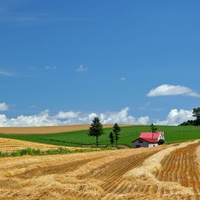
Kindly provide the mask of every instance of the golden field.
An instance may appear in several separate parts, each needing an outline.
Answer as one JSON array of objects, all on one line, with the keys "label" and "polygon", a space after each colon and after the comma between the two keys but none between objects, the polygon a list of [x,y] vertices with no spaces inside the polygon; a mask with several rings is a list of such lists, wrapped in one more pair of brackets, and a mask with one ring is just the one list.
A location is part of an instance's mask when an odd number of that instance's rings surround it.
[{"label": "golden field", "polygon": [[[25,141],[12,139],[2,138],[0,138],[0,152],[10,152],[18,150],[27,149],[27,148],[40,149],[42,151],[46,151],[50,149],[57,149],[61,147],[62,146],[60,146],[45,144],[38,143]],[[75,147],[67,147],[69,150],[75,149],[79,149],[81,148]],[[66,148],[65,146],[62,147],[65,148]]]},{"label": "golden field", "polygon": [[77,125],[59,126],[53,126],[35,127],[0,127],[0,133],[9,134],[43,134],[54,133],[67,132],[74,131],[85,130],[89,129],[89,126],[91,125],[85,124],[83,125]]},{"label": "golden field", "polygon": [[[59,155],[36,156],[9,157],[0,159],[0,200],[34,200],[38,199],[45,200],[127,200],[135,199],[140,200],[200,200],[200,140],[197,140],[178,144],[164,145],[153,148],[127,149],[119,150],[109,150],[86,153],[82,153]],[[12,151],[18,149],[29,148],[38,148],[42,150],[57,148],[57,146],[0,138],[0,151]],[[39,132],[46,127],[40,127],[31,131],[31,128],[12,128],[25,133],[34,133],[41,128]],[[4,133],[10,134],[7,129]],[[47,127],[48,131],[53,127]],[[58,132],[55,128],[52,132]],[[86,130],[90,126],[85,126]],[[60,127],[63,133],[63,128]],[[2,134],[2,127],[0,131]]]},{"label": "golden field", "polygon": [[[89,124],[82,124],[80,125],[76,125],[58,126],[53,126],[35,127],[0,127],[0,133],[9,134],[43,134],[54,133],[69,132],[73,131],[88,130],[90,126]],[[103,128],[108,128],[113,127],[113,124],[105,124],[104,123]],[[134,125],[126,124],[120,124],[120,126],[132,126]]]},{"label": "golden field", "polygon": [[110,200],[139,199],[143,200],[162,199],[166,200],[171,199],[177,200],[178,199],[196,200],[200,199],[200,140],[178,144],[158,146],[154,148],[148,148],[98,151],[96,152],[46,156],[29,156],[2,158],[0,160],[0,200],[25,200],[36,199],[47,200],[52,199],[93,200]]}]

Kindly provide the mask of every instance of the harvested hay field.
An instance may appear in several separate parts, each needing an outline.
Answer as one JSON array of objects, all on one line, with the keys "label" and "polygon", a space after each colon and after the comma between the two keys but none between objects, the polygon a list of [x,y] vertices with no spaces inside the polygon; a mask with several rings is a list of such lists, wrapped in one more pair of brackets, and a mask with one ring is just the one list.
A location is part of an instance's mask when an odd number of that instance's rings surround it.
[{"label": "harvested hay field", "polygon": [[[42,151],[46,151],[50,149],[57,149],[62,147],[62,146],[52,145],[46,144],[37,143],[25,141],[12,139],[2,138],[0,138],[0,152],[7,153],[5,152],[10,152],[14,151],[19,150],[30,148],[35,149],[40,149]],[[75,149],[79,149],[81,148],[73,147],[67,147],[68,150],[69,149],[73,150]],[[64,149],[66,147],[63,146]]]},{"label": "harvested hay field", "polygon": [[[7,134],[40,134],[57,133],[68,132],[84,130],[88,130],[90,126],[89,124],[83,124],[81,125],[76,125],[58,126],[52,126],[34,127],[0,127],[0,133]],[[113,127],[113,124],[107,124],[103,125],[104,128],[108,128]],[[132,125],[124,124],[120,124],[120,126],[130,126]]]},{"label": "harvested hay field", "polygon": [[26,156],[0,159],[0,200],[22,200],[38,199],[45,200],[53,199],[89,200],[122,200],[126,199],[153,200],[200,200],[200,140],[178,144],[164,145],[153,148],[149,148],[114,150],[101,151],[95,152],[48,156]]}]

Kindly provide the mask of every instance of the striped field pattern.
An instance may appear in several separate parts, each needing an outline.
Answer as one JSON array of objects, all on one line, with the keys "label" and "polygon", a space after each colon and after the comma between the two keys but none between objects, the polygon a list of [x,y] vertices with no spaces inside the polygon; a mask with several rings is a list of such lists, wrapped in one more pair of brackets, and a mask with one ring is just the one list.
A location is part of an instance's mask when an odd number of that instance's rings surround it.
[{"label": "striped field pattern", "polygon": [[29,156],[2,158],[0,160],[0,199],[5,200],[24,200],[37,199],[44,200],[55,199],[62,200],[66,199],[77,200],[120,200],[129,199],[151,200],[162,199],[166,200],[170,199],[177,200],[200,200],[200,141],[196,140],[189,142],[160,146],[153,148],[127,149],[119,150],[109,150],[86,153],[81,153],[61,155],[41,156]]}]

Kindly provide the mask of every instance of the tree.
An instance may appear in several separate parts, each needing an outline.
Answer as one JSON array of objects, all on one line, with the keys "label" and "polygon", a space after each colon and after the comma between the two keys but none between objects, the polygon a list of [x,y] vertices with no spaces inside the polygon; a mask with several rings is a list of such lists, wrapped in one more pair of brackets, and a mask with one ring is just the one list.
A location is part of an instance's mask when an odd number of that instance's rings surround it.
[{"label": "tree", "polygon": [[151,130],[154,134],[155,132],[156,134],[157,128],[155,125],[151,124]]},{"label": "tree", "polygon": [[200,117],[200,107],[196,108],[194,108],[193,111],[193,116],[197,118]]},{"label": "tree", "polygon": [[165,143],[165,140],[164,139],[160,139],[158,142],[159,145],[161,145]]},{"label": "tree", "polygon": [[111,145],[113,148],[113,144],[115,140],[113,133],[114,132],[110,132],[109,136]]},{"label": "tree", "polygon": [[92,120],[91,126],[90,126],[88,135],[91,136],[95,136],[96,138],[96,146],[98,149],[98,137],[102,135],[103,133],[103,127],[98,117],[95,117],[94,120]]},{"label": "tree", "polygon": [[196,118],[194,121],[194,125],[200,125],[200,107],[196,108],[194,108],[193,111],[193,117],[197,117]]},{"label": "tree", "polygon": [[195,125],[196,126],[200,125],[200,107],[196,108],[194,108],[193,111],[192,115],[193,113],[193,117],[197,117],[196,118],[195,120],[189,120],[180,124],[182,126]]},{"label": "tree", "polygon": [[115,137],[116,148],[117,148],[119,136],[119,131],[120,133],[121,129],[116,122],[113,127],[114,139]]}]

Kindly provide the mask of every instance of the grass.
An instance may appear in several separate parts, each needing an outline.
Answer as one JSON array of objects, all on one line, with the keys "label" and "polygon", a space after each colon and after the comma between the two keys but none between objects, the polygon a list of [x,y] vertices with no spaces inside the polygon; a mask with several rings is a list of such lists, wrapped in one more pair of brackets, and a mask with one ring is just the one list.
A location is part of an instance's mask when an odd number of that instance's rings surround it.
[{"label": "grass", "polygon": [[15,157],[27,155],[35,156],[38,155],[51,155],[62,154],[75,153],[86,152],[90,152],[102,150],[101,148],[90,148],[80,149],[70,150],[66,148],[60,147],[61,148],[53,149],[49,149],[45,151],[41,151],[40,149],[29,148],[16,150],[11,152],[1,152],[0,150],[0,158],[7,157]]},{"label": "grass", "polygon": [[[82,147],[87,146],[95,146],[95,137],[88,136],[88,130],[84,130],[82,131],[78,131],[62,133],[46,134],[31,134],[15,135],[9,134],[11,135],[0,134],[0,137],[16,139],[28,141],[49,144],[64,146]],[[181,142],[191,140],[200,139],[200,126],[156,126],[159,131],[164,131],[165,133],[166,142],[169,143]],[[120,138],[117,144],[125,145],[131,147],[132,145],[132,141],[138,138],[141,132],[149,131],[151,130],[149,124],[148,126],[133,126],[121,127]],[[105,128],[104,130],[105,134],[99,137],[99,145],[109,146],[110,144],[109,138],[109,134],[112,130],[112,128]]]}]

